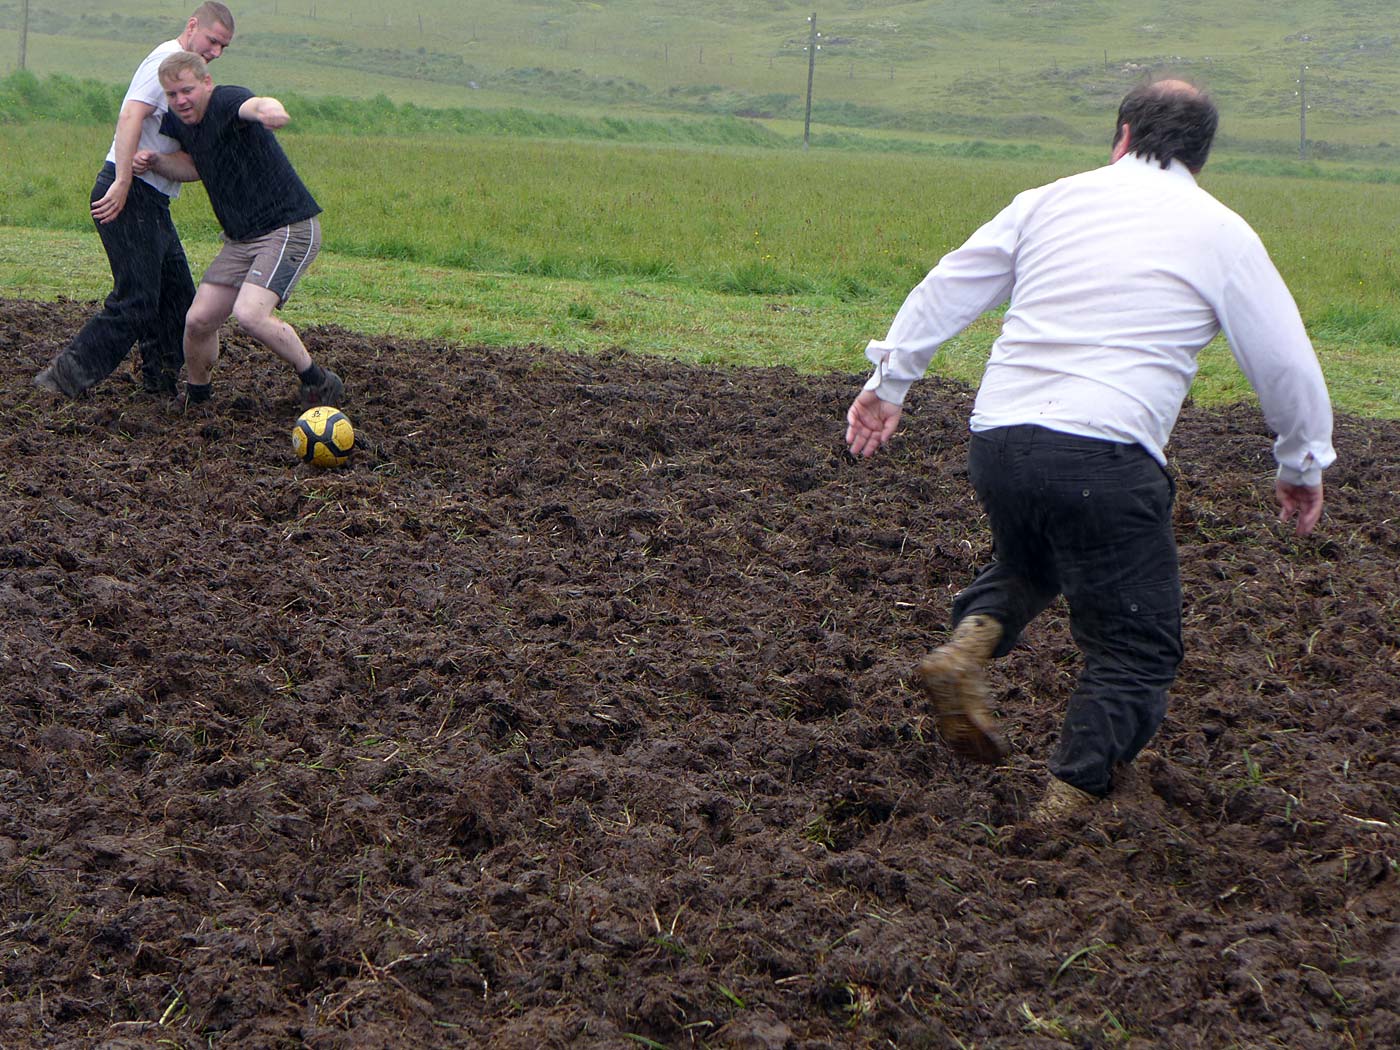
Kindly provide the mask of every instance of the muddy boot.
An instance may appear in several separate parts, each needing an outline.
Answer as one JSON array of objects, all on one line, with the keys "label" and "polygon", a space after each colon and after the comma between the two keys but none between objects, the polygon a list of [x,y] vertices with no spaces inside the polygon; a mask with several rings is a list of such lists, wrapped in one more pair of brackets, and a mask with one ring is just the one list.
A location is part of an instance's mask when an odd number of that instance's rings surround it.
[{"label": "muddy boot", "polygon": [[1112,777],[1111,794],[1115,801],[1142,800],[1150,798],[1154,793],[1151,781],[1153,771],[1161,768],[1165,761],[1156,752],[1143,749],[1132,762],[1118,764],[1115,768]]},{"label": "muddy boot", "polygon": [[83,386],[74,376],[67,360],[61,355],[48,366],[35,375],[31,381],[34,386],[60,397],[72,399],[79,397],[83,392]]},{"label": "muddy boot", "polygon": [[959,622],[948,642],[921,660],[918,669],[919,681],[932,702],[933,714],[939,733],[951,749],[969,759],[992,765],[1005,758],[1008,751],[987,708],[988,691],[984,669],[1002,635],[1001,623],[989,616],[973,613]]},{"label": "muddy boot", "polygon": [[1030,815],[1030,822],[1037,824],[1047,824],[1070,815],[1086,811],[1100,800],[1097,797],[1055,777],[1051,777],[1045,794],[1033,809]]}]

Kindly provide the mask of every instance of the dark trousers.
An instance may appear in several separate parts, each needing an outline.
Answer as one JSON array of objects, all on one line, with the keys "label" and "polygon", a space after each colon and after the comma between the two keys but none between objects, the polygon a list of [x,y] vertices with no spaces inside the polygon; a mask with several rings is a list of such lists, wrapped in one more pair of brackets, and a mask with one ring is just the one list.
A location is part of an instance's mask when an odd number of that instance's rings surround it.
[{"label": "dark trousers", "polygon": [[[134,180],[123,211],[109,224],[95,224],[113,274],[113,288],[100,311],[86,323],[54,364],[54,377],[73,396],[101,381],[113,372],[137,342],[141,344],[143,383],[148,391],[172,393],[183,361],[183,333],[185,317],[196,293],[184,251],[170,215],[169,198],[139,178]],[[106,193],[114,181],[115,169],[110,162],[100,171],[90,197],[94,202]]]},{"label": "dark trousers", "polygon": [[1060,739],[1049,766],[1054,775],[1092,794],[1107,794],[1115,765],[1133,760],[1166,716],[1167,692],[1182,658],[1179,564],[1172,523],[1175,483],[1141,446],[1071,436],[1028,424],[972,434],[969,455],[970,478],[991,526],[994,560],[954,599],[954,622],[972,613],[989,614],[1002,623],[1004,632],[996,656],[1011,650],[1025,626],[1061,593],[1069,606],[1071,631],[1085,663],[1068,705]]}]

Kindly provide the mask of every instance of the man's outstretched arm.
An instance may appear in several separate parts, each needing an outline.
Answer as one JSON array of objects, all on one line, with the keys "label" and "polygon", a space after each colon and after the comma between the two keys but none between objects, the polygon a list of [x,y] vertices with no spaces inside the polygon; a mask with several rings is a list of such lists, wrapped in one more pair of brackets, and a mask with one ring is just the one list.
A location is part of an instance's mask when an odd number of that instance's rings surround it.
[{"label": "man's outstretched arm", "polygon": [[257,122],[272,130],[283,127],[289,122],[290,118],[282,103],[274,97],[256,96],[245,100],[239,107],[238,115],[241,120],[248,122]]},{"label": "man's outstretched arm", "polygon": [[1325,379],[1293,298],[1257,236],[1251,230],[1245,251],[1235,260],[1225,295],[1215,308],[1236,360],[1257,394],[1266,419],[1277,435],[1273,450],[1278,467],[1275,492],[1280,508],[1280,521],[1295,519],[1295,531],[1300,537],[1313,531],[1323,512],[1323,472],[1337,458],[1332,444],[1333,414]]}]

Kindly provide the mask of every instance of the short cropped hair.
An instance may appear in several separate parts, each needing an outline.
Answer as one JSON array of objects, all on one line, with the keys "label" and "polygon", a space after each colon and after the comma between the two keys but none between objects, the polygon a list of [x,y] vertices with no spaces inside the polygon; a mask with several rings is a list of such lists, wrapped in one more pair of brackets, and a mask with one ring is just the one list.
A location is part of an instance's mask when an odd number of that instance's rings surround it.
[{"label": "short cropped hair", "polygon": [[162,60],[157,71],[159,80],[163,83],[172,82],[178,79],[183,72],[192,72],[197,80],[203,80],[209,76],[207,64],[200,55],[187,51],[175,51]]},{"label": "short cropped hair", "polygon": [[193,16],[196,20],[197,24],[206,28],[216,22],[224,27],[231,34],[235,32],[234,18],[226,5],[215,0],[207,0],[194,11]]},{"label": "short cropped hair", "polygon": [[1119,107],[1114,142],[1121,140],[1123,124],[1130,129],[1129,151],[1146,159],[1156,159],[1164,169],[1177,159],[1193,172],[1199,172],[1205,164],[1218,126],[1219,116],[1214,103],[1205,92],[1179,81],[1158,81],[1135,88],[1125,96]]}]

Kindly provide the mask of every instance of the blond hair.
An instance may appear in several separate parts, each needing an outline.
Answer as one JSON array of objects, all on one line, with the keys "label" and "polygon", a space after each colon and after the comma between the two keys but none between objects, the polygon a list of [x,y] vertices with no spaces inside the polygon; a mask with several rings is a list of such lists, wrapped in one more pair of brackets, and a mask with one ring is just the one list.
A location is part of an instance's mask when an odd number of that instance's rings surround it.
[{"label": "blond hair", "polygon": [[158,78],[163,83],[176,81],[186,71],[192,72],[196,80],[203,80],[209,77],[207,64],[201,56],[195,53],[183,50],[174,52],[163,59],[158,68]]}]

